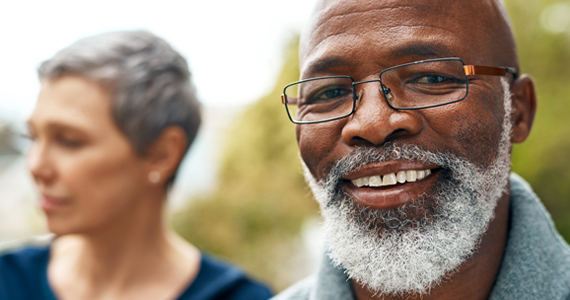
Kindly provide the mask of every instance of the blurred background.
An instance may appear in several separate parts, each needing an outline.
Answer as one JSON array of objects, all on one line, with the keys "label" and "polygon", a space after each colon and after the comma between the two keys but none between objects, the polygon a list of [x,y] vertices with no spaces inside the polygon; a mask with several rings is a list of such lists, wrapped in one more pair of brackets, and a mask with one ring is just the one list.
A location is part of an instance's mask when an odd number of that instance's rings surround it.
[{"label": "blurred background", "polygon": [[[47,233],[42,215],[36,206],[36,194],[25,166],[24,154],[27,142],[19,137],[25,130],[25,122],[34,105],[39,88],[35,70],[39,63],[79,38],[106,31],[124,29],[147,29],[164,38],[187,58],[203,105],[204,123],[184,162],[169,200],[169,221],[182,236],[208,253],[240,265],[256,278],[268,282],[276,292],[309,274],[315,269],[321,245],[318,209],[302,177],[294,135],[294,128],[287,118],[279,97],[284,85],[298,79],[297,55],[298,35],[312,8],[315,0],[173,1],[102,0],[92,4],[74,1],[53,0],[49,1],[14,1],[1,3],[0,34],[2,45],[0,52],[0,164],[0,243]],[[514,28],[523,73],[530,73],[535,80],[539,101],[534,127],[529,140],[513,149],[513,170],[529,181],[550,212],[559,231],[569,241],[570,237],[570,131],[567,115],[570,109],[570,1],[550,0],[505,0]]]}]

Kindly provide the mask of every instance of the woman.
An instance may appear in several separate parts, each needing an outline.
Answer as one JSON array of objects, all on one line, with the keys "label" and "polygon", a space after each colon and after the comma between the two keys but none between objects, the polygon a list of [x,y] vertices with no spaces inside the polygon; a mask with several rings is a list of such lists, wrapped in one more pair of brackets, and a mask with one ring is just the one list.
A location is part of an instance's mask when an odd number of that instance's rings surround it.
[{"label": "woman", "polygon": [[28,155],[28,166],[41,195],[40,205],[47,217],[48,228],[58,237],[45,247],[32,247],[0,256],[0,299],[263,299],[271,297],[268,289],[249,279],[237,269],[205,256],[170,230],[165,224],[163,214],[169,186],[172,182],[182,159],[194,138],[200,123],[199,106],[192,86],[186,61],[164,41],[147,31],[107,33],[81,40],[62,50],[39,67],[39,75],[42,85],[37,104],[28,122],[32,143]]}]

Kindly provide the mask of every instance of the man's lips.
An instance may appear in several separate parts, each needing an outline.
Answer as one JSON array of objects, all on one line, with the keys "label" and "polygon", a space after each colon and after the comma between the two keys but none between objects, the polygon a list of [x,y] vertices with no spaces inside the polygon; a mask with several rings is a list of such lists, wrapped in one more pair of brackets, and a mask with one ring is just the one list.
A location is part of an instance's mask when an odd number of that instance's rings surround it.
[{"label": "man's lips", "polygon": [[414,162],[390,162],[385,164],[375,165],[368,165],[354,172],[349,173],[343,177],[345,190],[352,195],[356,202],[362,205],[369,206],[380,209],[392,209],[407,203],[416,198],[431,188],[435,182],[439,168],[437,165]]}]

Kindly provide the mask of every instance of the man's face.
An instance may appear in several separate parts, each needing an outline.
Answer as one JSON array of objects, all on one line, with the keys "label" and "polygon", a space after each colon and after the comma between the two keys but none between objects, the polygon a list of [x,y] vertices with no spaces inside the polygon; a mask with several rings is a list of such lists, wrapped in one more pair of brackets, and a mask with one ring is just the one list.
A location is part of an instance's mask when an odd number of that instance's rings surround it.
[{"label": "man's face", "polygon": [[[379,82],[359,84],[356,91],[363,94],[354,114],[341,120],[315,124],[297,125],[296,130],[301,156],[306,166],[308,179],[323,210],[331,257],[335,263],[344,267],[351,278],[367,285],[372,291],[383,294],[398,294],[425,291],[439,282],[473,254],[493,215],[494,207],[508,184],[510,141],[510,99],[506,82],[492,76],[471,76],[469,80],[469,95],[463,101],[439,107],[419,110],[395,110],[389,107],[379,90]],[[380,1],[328,1],[321,5],[308,34],[303,37],[301,49],[301,79],[335,75],[349,75],[356,81],[375,80],[382,70],[397,65],[430,58],[460,57],[466,64],[513,66],[513,62],[497,53],[489,46],[490,24],[468,12],[498,13],[480,7],[484,1]],[[360,180],[407,171],[431,170],[431,174],[423,179],[376,187],[358,184]]]},{"label": "man's face", "polygon": [[[487,28],[477,19],[465,13],[473,1],[432,1],[413,4],[409,1],[359,1],[334,3],[330,1],[322,6],[321,14],[317,16],[309,34],[302,39],[301,62],[301,79],[333,75],[349,75],[357,81],[377,79],[380,71],[389,67],[414,61],[433,58],[456,57],[462,58],[467,64],[500,65],[500,59],[492,54],[485,42]],[[469,81],[469,95],[465,100],[441,107],[417,110],[395,110],[390,108],[381,95],[378,82],[361,84],[356,87],[363,90],[362,99],[354,114],[341,120],[312,125],[298,125],[296,130],[301,156],[312,174],[318,180],[325,178],[335,163],[355,149],[363,146],[382,147],[387,141],[416,145],[428,150],[450,153],[483,167],[490,165],[496,155],[504,113],[501,88],[499,78],[488,76],[472,76]],[[380,164],[371,163],[344,177],[344,188],[358,203],[375,208],[386,209],[396,208],[425,193],[429,193],[441,178],[439,166],[420,162],[392,161]],[[356,187],[351,181],[358,179],[410,170],[423,170],[430,169],[433,174],[420,181],[377,188]]]}]

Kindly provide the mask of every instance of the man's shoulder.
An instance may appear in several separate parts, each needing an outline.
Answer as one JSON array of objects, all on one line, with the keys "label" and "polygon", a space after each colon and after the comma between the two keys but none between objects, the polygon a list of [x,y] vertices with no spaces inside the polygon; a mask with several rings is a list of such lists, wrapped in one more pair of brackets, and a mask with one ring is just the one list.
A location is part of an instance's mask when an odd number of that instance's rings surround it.
[{"label": "man's shoulder", "polygon": [[315,279],[313,275],[300,281],[295,284],[279,294],[269,300],[309,300],[310,298],[311,291],[313,288]]},{"label": "man's shoulder", "polygon": [[566,299],[570,293],[570,248],[556,230],[549,214],[528,183],[516,174],[511,174],[511,208],[510,227],[502,263],[491,299],[539,299]]},{"label": "man's shoulder", "polygon": [[[570,246],[558,232],[555,227],[550,215],[538,197],[534,192],[529,184],[516,174],[511,174],[511,189],[510,226],[506,250],[523,250],[522,252],[538,260],[554,264],[558,264],[564,262],[561,267],[570,271]],[[553,255],[543,256],[538,254],[544,252],[552,252]],[[516,251],[515,254],[522,254]]]}]

